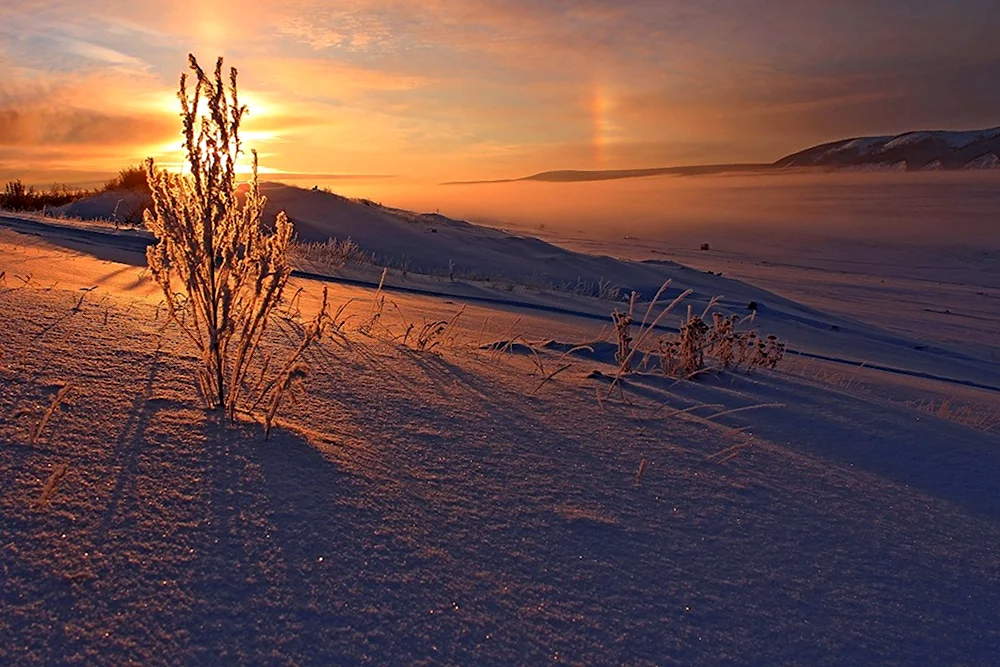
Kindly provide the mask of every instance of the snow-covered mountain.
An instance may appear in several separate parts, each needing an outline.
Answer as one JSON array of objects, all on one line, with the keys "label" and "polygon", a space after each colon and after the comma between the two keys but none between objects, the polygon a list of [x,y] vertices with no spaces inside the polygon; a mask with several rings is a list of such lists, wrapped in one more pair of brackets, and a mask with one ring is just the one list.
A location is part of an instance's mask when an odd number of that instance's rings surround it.
[{"label": "snow-covered mountain", "polygon": [[912,171],[950,169],[1000,169],[1000,127],[990,129],[969,131],[914,131],[895,136],[884,136],[853,138],[818,145],[785,157],[777,161],[774,166],[781,168],[800,167],[826,167],[843,169]]}]

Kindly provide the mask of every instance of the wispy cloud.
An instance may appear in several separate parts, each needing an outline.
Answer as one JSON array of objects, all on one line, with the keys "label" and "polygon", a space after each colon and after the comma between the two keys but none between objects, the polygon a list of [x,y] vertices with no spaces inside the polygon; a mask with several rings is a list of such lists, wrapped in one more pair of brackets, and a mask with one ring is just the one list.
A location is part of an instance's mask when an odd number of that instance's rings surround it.
[{"label": "wispy cloud", "polygon": [[175,133],[176,129],[161,116],[117,115],[90,110],[66,108],[50,110],[0,108],[0,144],[7,146],[125,146],[161,141]]}]

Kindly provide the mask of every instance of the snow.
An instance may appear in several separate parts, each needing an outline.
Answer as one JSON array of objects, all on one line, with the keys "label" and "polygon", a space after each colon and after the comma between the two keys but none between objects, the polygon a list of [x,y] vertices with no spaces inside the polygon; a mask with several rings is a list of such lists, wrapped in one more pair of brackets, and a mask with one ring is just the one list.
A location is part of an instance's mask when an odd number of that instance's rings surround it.
[{"label": "snow", "polygon": [[995,169],[1000,168],[1000,157],[991,152],[983,155],[969,162],[963,166],[963,169],[971,170],[972,169]]},{"label": "snow", "polygon": [[876,145],[885,141],[890,137],[869,137],[850,140],[838,147],[838,150],[854,150],[863,151],[868,149],[875,145]]},{"label": "snow", "polygon": [[862,154],[867,152],[891,139],[891,137],[866,137],[846,141],[833,147],[829,150],[816,157],[813,161],[818,162],[829,158],[840,153],[850,151]]},{"label": "snow", "polygon": [[[557,291],[494,288],[482,282],[391,273],[388,308],[374,337],[355,331],[372,304],[375,268],[293,281],[306,319],[326,286],[335,305],[351,299],[345,336],[326,339],[311,354],[307,391],[282,411],[279,427],[266,442],[257,423],[223,427],[197,406],[194,390],[195,353],[165,321],[155,288],[141,272],[141,236],[64,223],[0,217],[0,609],[0,663],[7,664],[429,664],[721,664],[987,664],[1000,646],[994,610],[1000,607],[1000,437],[996,429],[914,406],[943,398],[999,417],[1000,290],[993,256],[966,248],[825,240],[798,247],[763,235],[759,244],[718,244],[707,252],[646,240],[603,241],[546,229],[551,244],[436,217],[417,217],[312,195],[301,206],[302,229],[360,238],[388,256],[403,233],[428,266],[459,256],[486,267],[503,256],[496,244],[518,248],[501,268],[513,276],[544,260],[553,279],[587,271],[643,287],[667,276],[696,291],[695,308],[721,293],[724,308],[738,311],[757,300],[760,331],[778,333],[796,352],[775,372],[709,374],[693,383],[637,372],[609,396],[607,343],[593,355],[564,357],[565,349],[605,337],[615,303]],[[407,324],[448,318],[467,303],[454,335],[436,355],[400,343]],[[74,387],[34,445],[27,435],[59,385]],[[295,319],[288,315],[271,332],[278,353],[295,344]],[[36,503],[43,483],[61,463],[69,469],[47,505]],[[497,353],[485,344],[515,338],[537,352]],[[538,365],[570,367],[542,387]],[[591,250],[633,259],[593,258]]]},{"label": "snow", "polygon": [[905,133],[894,138],[883,146],[880,150],[884,151],[914,144],[929,139],[933,139],[944,142],[950,148],[956,150],[963,148],[977,142],[1000,136],[1000,127],[988,130],[976,131],[925,131]]},{"label": "snow", "polygon": [[885,143],[879,150],[882,152],[896,148],[914,144],[938,135],[936,133],[928,132],[910,132],[898,136]]},{"label": "snow", "polygon": [[149,196],[132,191],[106,191],[93,196],[57,207],[50,212],[53,216],[73,219],[77,218],[87,220],[99,219],[134,224],[141,222],[143,209],[149,206],[151,202]]}]

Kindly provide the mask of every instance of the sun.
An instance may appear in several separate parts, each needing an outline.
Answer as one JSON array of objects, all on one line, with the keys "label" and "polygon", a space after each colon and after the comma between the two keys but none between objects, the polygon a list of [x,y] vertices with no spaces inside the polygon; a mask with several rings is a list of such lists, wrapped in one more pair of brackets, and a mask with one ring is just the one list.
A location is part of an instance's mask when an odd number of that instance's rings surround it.
[{"label": "sun", "polygon": [[[248,174],[252,171],[250,154],[251,148],[261,151],[263,147],[282,140],[282,132],[275,126],[280,117],[280,105],[264,94],[240,89],[239,103],[247,107],[247,113],[244,118],[245,128],[241,129],[240,136],[243,149],[237,165],[237,173]],[[154,158],[159,166],[172,171],[183,171],[185,165],[183,139],[179,132],[176,138],[147,145],[142,148],[144,154]],[[180,112],[180,105],[176,92],[172,93],[164,90],[149,94],[144,100],[139,100],[139,106],[151,112],[164,117],[175,118]],[[259,173],[282,173],[281,171],[261,165],[259,169]],[[267,156],[262,152],[261,159]]]}]

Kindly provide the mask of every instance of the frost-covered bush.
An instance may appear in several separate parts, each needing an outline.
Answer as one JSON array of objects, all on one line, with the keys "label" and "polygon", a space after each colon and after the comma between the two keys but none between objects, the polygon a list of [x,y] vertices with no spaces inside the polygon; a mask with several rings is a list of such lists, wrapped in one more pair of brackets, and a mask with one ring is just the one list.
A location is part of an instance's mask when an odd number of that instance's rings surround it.
[{"label": "frost-covered bush", "polygon": [[[222,74],[223,58],[217,60],[214,77],[208,77],[192,55],[188,57],[195,81],[189,93],[186,74],[181,76],[178,96],[181,103],[188,173],[181,175],[157,169],[151,158],[145,163],[154,209],[145,213],[145,223],[159,241],[146,251],[150,271],[161,287],[171,317],[201,352],[202,362],[198,372],[199,387],[208,407],[222,409],[230,419],[234,418],[254,358],[292,270],[286,257],[293,227],[283,212],[278,215],[273,234],[264,234],[261,223],[266,199],[258,190],[257,155],[253,151],[252,176],[245,194],[239,197],[235,166],[241,151],[239,128],[247,107],[238,104],[236,68],[230,70],[228,88]],[[321,311],[316,322],[320,332],[325,311]],[[278,387],[284,383],[279,379],[265,386]]]},{"label": "frost-covered bush", "polygon": [[760,367],[773,369],[783,359],[786,346],[772,334],[762,338],[754,330],[742,331],[738,328],[743,320],[737,315],[726,316],[717,312],[712,315],[711,325],[703,316],[692,314],[690,307],[686,318],[680,325],[678,334],[670,334],[660,337],[657,344],[661,372],[667,375],[692,377],[706,368],[706,356],[714,359],[720,369],[744,369],[748,371]]}]

